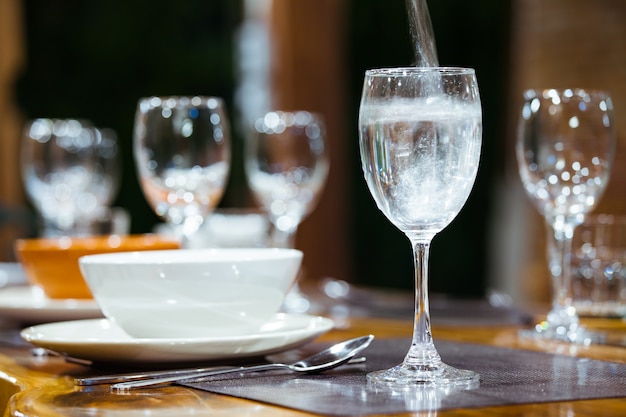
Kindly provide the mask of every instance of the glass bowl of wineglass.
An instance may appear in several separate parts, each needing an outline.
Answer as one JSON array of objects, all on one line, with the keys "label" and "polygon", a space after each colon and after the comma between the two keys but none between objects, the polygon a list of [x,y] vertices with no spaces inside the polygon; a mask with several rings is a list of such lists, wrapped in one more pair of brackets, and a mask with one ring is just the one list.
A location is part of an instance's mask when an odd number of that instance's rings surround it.
[{"label": "glass bowl of wineglass", "polygon": [[222,197],[230,170],[230,134],[224,102],[221,98],[197,96],[173,96],[169,97],[147,97],[139,100],[135,117],[134,154],[140,185],[147,200],[156,213],[166,219],[173,226],[175,235],[185,247],[194,233],[199,229],[208,213],[216,206]]},{"label": "glass bowl of wineglass", "polygon": [[50,237],[62,235],[88,235],[92,232],[91,228],[102,210],[108,209],[117,192],[120,172],[117,139],[114,130],[95,128],[89,121],[72,119],[56,119],[40,118],[28,122],[24,130],[20,153],[22,178],[27,195],[40,215],[43,223],[41,235]]},{"label": "glass bowl of wineglass", "polygon": [[552,307],[545,320],[537,324],[533,330],[521,334],[581,343],[589,343],[603,336],[581,328],[572,297],[571,275],[572,240],[576,227],[584,222],[585,217],[597,204],[608,182],[615,151],[615,128],[613,122],[613,108],[610,96],[605,92],[580,89],[547,89],[543,90],[529,90],[525,92],[518,132],[516,151],[520,176],[526,192],[548,226],[548,260],[553,290]]},{"label": "glass bowl of wineglass", "polygon": [[428,259],[431,240],[457,216],[470,194],[477,174],[481,150],[482,118],[480,97],[474,70],[468,68],[412,67],[367,70],[365,76],[359,112],[359,131],[362,168],[367,185],[379,209],[411,242],[414,254],[416,299],[412,344],[403,362],[394,368],[368,373],[369,383],[399,386],[449,386],[472,388],[479,384],[479,375],[471,370],[457,369],[444,363],[435,348],[431,333],[428,299]]},{"label": "glass bowl of wineglass", "polygon": [[[325,125],[321,115],[305,111],[271,111],[255,121],[245,148],[245,170],[248,184],[255,199],[268,214],[272,227],[269,245],[277,247],[290,248],[295,247],[295,237],[299,225],[315,207],[321,195],[329,171],[329,161],[325,143]],[[285,300],[285,310],[293,312],[303,312],[308,310],[310,303],[296,284]]]}]

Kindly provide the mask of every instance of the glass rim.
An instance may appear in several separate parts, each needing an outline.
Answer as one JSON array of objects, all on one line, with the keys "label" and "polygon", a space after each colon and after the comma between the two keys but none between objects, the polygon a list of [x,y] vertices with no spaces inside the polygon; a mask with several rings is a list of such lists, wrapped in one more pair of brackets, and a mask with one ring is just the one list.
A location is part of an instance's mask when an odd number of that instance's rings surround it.
[{"label": "glass rim", "polygon": [[170,95],[168,96],[148,96],[140,98],[137,103],[137,107],[143,111],[149,109],[182,107],[186,107],[190,106],[195,107],[206,107],[210,109],[225,108],[225,100],[222,98],[217,96],[201,95],[183,95],[179,96],[175,95]]},{"label": "glass rim", "polygon": [[35,123],[58,123],[77,122],[82,126],[88,128],[93,127],[93,122],[88,119],[77,117],[33,117],[35,118],[28,119],[24,121],[24,125],[31,125]]},{"label": "glass rim", "polygon": [[564,96],[575,97],[589,97],[612,98],[609,92],[605,90],[593,88],[573,87],[565,88],[528,88],[523,91],[523,97],[527,99],[537,98],[546,99],[550,99],[555,95],[560,97]]},{"label": "glass rim", "polygon": [[150,100],[155,99],[166,100],[170,99],[175,100],[190,100],[196,98],[203,100],[209,99],[224,100],[218,96],[196,94],[194,95],[154,95],[146,96],[139,98],[139,101]]},{"label": "glass rim", "polygon": [[468,67],[441,66],[421,67],[407,67],[393,67],[366,69],[365,73],[366,76],[406,76],[416,74],[435,72],[443,74],[458,75],[471,75],[475,74],[475,69]]},{"label": "glass rim", "polygon": [[314,111],[298,109],[289,110],[281,109],[276,109],[274,110],[270,110],[261,112],[259,116],[255,118],[255,120],[262,119],[267,116],[274,114],[282,118],[295,116],[300,114],[303,115],[305,114],[317,119],[324,119],[323,113]]}]

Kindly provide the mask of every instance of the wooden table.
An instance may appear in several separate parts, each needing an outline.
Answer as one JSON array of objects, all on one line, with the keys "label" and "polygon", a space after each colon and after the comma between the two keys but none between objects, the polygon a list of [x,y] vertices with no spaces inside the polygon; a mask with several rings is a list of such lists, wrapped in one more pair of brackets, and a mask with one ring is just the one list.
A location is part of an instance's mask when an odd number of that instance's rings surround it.
[{"label": "wooden table", "polygon": [[[118,416],[148,415],[153,416],[240,416],[302,416],[310,414],[269,405],[177,386],[155,389],[148,389],[126,395],[116,395],[108,393],[108,386],[75,388],[71,376],[84,374],[85,370],[83,366],[67,363],[61,358],[50,356],[42,358],[33,357],[28,348],[0,347],[0,406],[6,409],[5,416]],[[512,326],[457,327],[453,326],[435,326],[433,330],[435,338],[443,340],[462,341],[496,346],[535,350],[626,363],[626,348],[596,345],[584,346],[558,343],[528,341],[517,337],[518,329]],[[626,416],[626,398],[621,398],[477,408],[407,414],[414,416],[560,416]],[[378,338],[410,336],[412,327],[410,322],[394,320],[351,318],[345,328],[333,330],[319,339],[327,342],[372,333]],[[588,324],[593,327],[601,327],[617,332],[626,331],[626,325],[617,320],[597,320]]]}]

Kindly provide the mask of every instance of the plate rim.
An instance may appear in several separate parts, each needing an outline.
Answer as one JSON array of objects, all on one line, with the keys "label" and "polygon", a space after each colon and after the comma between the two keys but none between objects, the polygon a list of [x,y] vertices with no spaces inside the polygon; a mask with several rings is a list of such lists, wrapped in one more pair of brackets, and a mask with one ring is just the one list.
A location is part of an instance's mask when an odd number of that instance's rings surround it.
[{"label": "plate rim", "polygon": [[[269,331],[265,333],[258,333],[241,335],[225,336],[215,336],[175,338],[136,338],[126,334],[127,338],[107,341],[79,339],[72,340],[63,338],[46,339],[61,343],[78,344],[85,344],[87,343],[95,345],[102,344],[125,344],[127,343],[159,346],[165,344],[169,345],[178,343],[193,344],[245,341],[261,339],[268,336],[277,336],[302,332],[308,329],[313,330],[309,326],[296,329],[273,331]],[[93,318],[61,321],[31,325],[21,330],[20,334],[35,330],[42,327],[57,327],[82,324],[87,325],[93,322],[96,327],[96,322],[103,323],[109,323],[109,326],[117,326],[117,330],[123,331],[116,324],[106,317],[102,318]],[[305,320],[309,323],[317,321],[324,323],[321,327],[329,327],[329,331],[334,325],[334,321],[327,317],[316,315],[293,313],[277,313],[268,323],[275,321],[300,319]]]},{"label": "plate rim", "polygon": [[[31,344],[54,351],[63,355],[99,362],[195,362],[248,357],[271,354],[297,347],[333,329],[335,325],[334,321],[328,317],[304,314],[279,313],[280,317],[275,319],[296,319],[305,320],[305,325],[299,328],[247,335],[220,337],[180,338],[134,338],[130,337],[122,339],[99,340],[60,338],[46,337],[46,328],[81,324],[102,327],[103,323],[111,323],[109,319],[103,318],[75,320],[40,324],[27,327],[20,331],[20,337]],[[127,360],[123,353],[107,354],[105,350],[114,348],[125,350],[139,349],[143,357],[130,355]],[[242,351],[233,351],[232,347],[241,344],[247,348]],[[224,353],[219,353],[206,347],[223,347]],[[187,350],[195,348],[206,348],[206,353]],[[268,345],[254,346],[267,339]],[[226,344],[230,349],[224,348]]]},{"label": "plate rim", "polygon": [[[35,289],[30,285],[17,285],[0,288],[0,311],[9,310],[23,310],[56,311],[101,311],[95,299],[76,299],[72,298],[66,299],[52,299],[42,295],[42,302],[38,303],[33,292]],[[25,302],[22,304],[7,299],[9,295],[16,296],[21,296]]]}]

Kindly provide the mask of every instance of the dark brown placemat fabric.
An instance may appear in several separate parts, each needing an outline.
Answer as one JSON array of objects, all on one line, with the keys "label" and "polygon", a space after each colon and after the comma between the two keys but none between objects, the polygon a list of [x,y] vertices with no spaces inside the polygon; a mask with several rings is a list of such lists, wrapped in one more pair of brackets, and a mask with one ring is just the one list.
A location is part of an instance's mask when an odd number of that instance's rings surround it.
[{"label": "dark brown placemat fabric", "polygon": [[408,339],[384,339],[375,341],[365,352],[367,363],[363,365],[347,365],[320,375],[283,374],[259,374],[183,384],[197,389],[249,399],[319,414],[342,416],[351,416],[474,407],[618,397],[626,397],[626,365],[617,363],[521,350],[441,341],[436,343],[439,352],[445,362],[456,367],[474,370],[480,374],[481,379],[479,388],[470,390],[448,391],[429,388],[415,388],[404,390],[368,386],[365,375],[369,371],[388,368],[400,362],[406,353],[410,343]]}]

